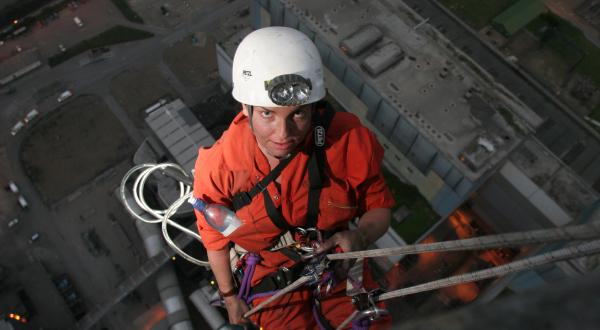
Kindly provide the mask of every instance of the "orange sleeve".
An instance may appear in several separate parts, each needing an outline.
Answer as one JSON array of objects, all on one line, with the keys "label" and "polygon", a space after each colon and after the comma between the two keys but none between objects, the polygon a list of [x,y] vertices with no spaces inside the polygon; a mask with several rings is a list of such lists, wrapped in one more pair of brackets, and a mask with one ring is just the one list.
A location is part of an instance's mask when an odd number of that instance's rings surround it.
[{"label": "orange sleeve", "polygon": [[[231,204],[230,199],[231,174],[220,168],[222,158],[220,154],[220,146],[218,143],[209,149],[200,149],[199,153],[195,166],[193,196],[209,203],[214,203],[224,205],[230,208]],[[202,239],[203,244],[207,250],[221,250],[231,241],[207,223],[203,215],[195,209],[198,231]]]},{"label": "orange sleeve", "polygon": [[348,168],[348,179],[350,183],[357,191],[357,198],[360,214],[375,208],[392,208],[395,204],[393,197],[386,184],[381,171],[381,165],[385,151],[376,138],[374,134],[365,127],[359,127],[352,130],[348,137],[348,145],[350,150],[347,154],[346,161]]}]

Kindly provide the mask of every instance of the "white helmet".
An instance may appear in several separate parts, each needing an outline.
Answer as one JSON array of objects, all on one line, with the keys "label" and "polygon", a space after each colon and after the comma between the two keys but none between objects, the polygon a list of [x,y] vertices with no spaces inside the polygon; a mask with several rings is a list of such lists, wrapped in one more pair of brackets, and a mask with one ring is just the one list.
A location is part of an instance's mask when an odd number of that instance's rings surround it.
[{"label": "white helmet", "polygon": [[237,48],[232,65],[233,97],[241,103],[254,106],[271,107],[309,104],[322,99],[325,95],[325,90],[321,58],[316,47],[310,39],[300,31],[286,27],[267,27],[254,31],[244,38]]}]

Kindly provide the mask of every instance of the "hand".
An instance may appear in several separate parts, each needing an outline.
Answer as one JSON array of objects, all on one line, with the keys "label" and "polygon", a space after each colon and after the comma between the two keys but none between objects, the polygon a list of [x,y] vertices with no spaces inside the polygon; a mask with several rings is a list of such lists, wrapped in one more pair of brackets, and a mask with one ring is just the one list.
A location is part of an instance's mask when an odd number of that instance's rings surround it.
[{"label": "hand", "polygon": [[316,253],[322,253],[338,246],[344,252],[358,251],[362,250],[366,248],[368,244],[366,236],[361,232],[357,230],[348,230],[344,231],[338,232],[321,244],[317,249]]},{"label": "hand", "polygon": [[232,324],[245,324],[249,321],[242,316],[250,309],[245,302],[234,295],[235,296],[226,297],[222,299],[224,299],[224,303],[228,313],[229,321]]}]

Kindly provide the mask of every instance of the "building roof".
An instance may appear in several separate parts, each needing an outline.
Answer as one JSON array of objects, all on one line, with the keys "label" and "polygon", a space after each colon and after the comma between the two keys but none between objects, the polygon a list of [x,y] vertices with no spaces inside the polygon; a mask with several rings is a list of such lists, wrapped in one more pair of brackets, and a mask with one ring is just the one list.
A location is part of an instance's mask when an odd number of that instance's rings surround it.
[{"label": "building roof", "polygon": [[197,157],[198,149],[202,146],[211,146],[215,141],[211,135],[180,99],[178,99],[151,112],[146,118],[146,122],[178,164],[191,173]]},{"label": "building roof", "polygon": [[[284,11],[283,22],[278,22],[277,14],[271,23],[294,27],[313,37],[324,64],[334,75],[368,107],[367,116],[378,130],[412,161],[423,174],[434,169],[452,187],[458,188],[461,181],[465,183],[463,191],[468,191],[471,184],[501,162],[522,140],[519,126],[524,126],[521,113],[534,113],[513,95],[498,85],[489,74],[432,27],[403,5],[393,6],[383,1],[369,1],[351,2],[339,0],[326,1],[314,0],[298,1],[282,0],[281,7],[269,7],[273,11]],[[505,109],[506,116],[498,110]]]},{"label": "building roof", "polygon": [[538,16],[544,11],[544,4],[539,0],[520,0],[494,18],[492,23],[502,34],[509,36],[513,34],[522,28]]}]

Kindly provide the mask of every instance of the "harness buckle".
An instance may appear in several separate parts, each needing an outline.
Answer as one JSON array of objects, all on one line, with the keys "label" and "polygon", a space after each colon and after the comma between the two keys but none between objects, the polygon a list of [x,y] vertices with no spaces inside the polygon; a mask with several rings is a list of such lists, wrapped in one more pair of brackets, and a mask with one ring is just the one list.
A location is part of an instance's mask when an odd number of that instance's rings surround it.
[{"label": "harness buckle", "polygon": [[376,289],[369,292],[358,293],[352,297],[352,302],[356,307],[359,312],[353,320],[360,320],[368,317],[371,321],[390,313],[386,309],[380,308],[375,304],[375,297],[384,291],[381,289]]}]

